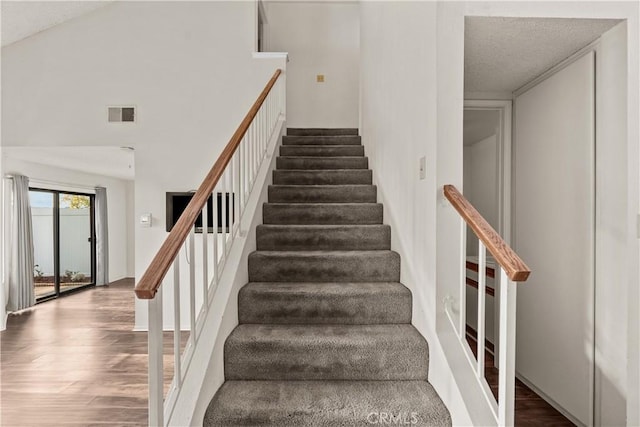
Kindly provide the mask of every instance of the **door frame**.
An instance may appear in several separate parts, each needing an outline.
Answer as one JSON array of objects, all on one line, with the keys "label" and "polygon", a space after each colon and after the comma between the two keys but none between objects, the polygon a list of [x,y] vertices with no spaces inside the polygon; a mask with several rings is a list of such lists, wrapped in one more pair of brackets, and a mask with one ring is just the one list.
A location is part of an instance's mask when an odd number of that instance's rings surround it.
[{"label": "door frame", "polygon": [[[511,244],[512,222],[511,190],[512,186],[512,136],[513,104],[512,100],[483,100],[469,99],[464,101],[463,110],[490,110],[498,112],[499,120],[496,156],[496,163],[498,170],[496,184],[496,192],[498,199],[498,232],[507,244]],[[499,354],[499,294],[499,281],[496,277],[494,284],[496,289],[494,300],[494,354]],[[494,367],[499,368],[498,358],[494,356]]]},{"label": "door frame", "polygon": [[[36,304],[58,298],[75,292],[76,291],[90,287],[95,286],[96,282],[96,237],[95,214],[95,194],[72,191],[35,187],[30,186],[29,191],[49,193],[53,195],[53,212],[52,216],[53,222],[54,245],[53,249],[54,277],[54,293],[36,299]],[[66,194],[90,197],[90,248],[91,252],[90,256],[91,262],[91,283],[76,287],[63,292],[60,291],[60,209],[59,202],[61,194]]]}]

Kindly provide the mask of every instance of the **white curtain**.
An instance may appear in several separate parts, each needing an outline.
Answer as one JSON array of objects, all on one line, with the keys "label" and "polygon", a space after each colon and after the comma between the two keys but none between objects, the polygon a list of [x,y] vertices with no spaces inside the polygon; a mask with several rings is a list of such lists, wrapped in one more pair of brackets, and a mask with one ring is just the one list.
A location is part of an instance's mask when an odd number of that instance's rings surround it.
[{"label": "white curtain", "polygon": [[108,285],[109,281],[109,259],[108,236],[107,200],[106,188],[100,187],[96,187],[95,206],[96,247],[96,286]]},{"label": "white curtain", "polygon": [[8,287],[7,311],[18,311],[33,306],[35,302],[34,279],[34,256],[32,222],[29,195],[29,179],[25,176],[17,175],[12,178],[11,191],[12,199],[11,203],[9,237]]}]

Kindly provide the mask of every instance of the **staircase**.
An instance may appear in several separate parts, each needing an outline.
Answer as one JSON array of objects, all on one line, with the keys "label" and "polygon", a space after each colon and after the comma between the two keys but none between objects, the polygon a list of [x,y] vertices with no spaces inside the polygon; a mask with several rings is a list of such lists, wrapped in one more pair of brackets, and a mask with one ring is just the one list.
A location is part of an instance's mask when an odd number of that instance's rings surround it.
[{"label": "staircase", "polygon": [[376,191],[357,129],[287,129],[268,193],[269,202],[263,206],[263,225],[257,226],[257,251],[249,256],[249,283],[239,291],[239,325],[228,337],[224,350],[225,382],[212,399],[204,418],[204,426],[363,426],[376,425],[450,426],[451,420],[448,411],[427,379],[429,351],[427,342],[411,324],[412,298],[410,291],[400,283],[400,257],[390,249],[390,227],[382,224],[384,207],[377,203]]}]

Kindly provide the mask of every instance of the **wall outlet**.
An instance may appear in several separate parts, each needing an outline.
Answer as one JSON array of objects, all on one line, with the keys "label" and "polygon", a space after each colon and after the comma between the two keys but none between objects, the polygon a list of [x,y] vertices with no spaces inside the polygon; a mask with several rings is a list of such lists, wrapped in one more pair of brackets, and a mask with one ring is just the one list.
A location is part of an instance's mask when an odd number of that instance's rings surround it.
[{"label": "wall outlet", "polygon": [[318,74],[316,77],[317,82],[322,83],[325,81],[325,76],[322,74]]},{"label": "wall outlet", "polygon": [[426,157],[424,156],[419,159],[419,176],[420,180],[424,180],[426,177]]}]

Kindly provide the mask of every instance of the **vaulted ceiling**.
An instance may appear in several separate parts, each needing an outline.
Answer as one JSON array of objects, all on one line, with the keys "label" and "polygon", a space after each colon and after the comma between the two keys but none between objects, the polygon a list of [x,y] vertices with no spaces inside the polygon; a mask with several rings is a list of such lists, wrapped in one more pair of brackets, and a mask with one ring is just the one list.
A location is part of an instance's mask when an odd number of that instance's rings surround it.
[{"label": "vaulted ceiling", "polygon": [[55,26],[110,4],[113,1],[10,1],[2,0],[0,4],[1,26],[0,39],[3,47]]}]

